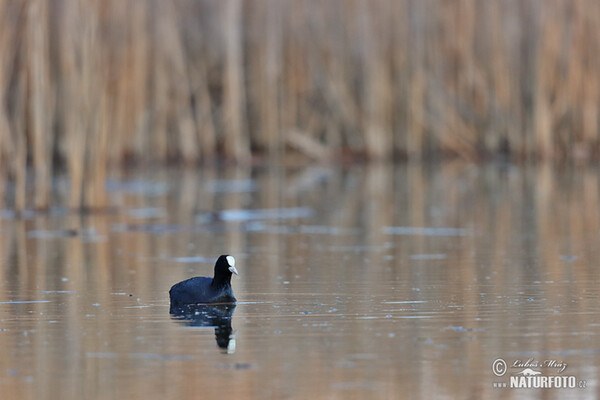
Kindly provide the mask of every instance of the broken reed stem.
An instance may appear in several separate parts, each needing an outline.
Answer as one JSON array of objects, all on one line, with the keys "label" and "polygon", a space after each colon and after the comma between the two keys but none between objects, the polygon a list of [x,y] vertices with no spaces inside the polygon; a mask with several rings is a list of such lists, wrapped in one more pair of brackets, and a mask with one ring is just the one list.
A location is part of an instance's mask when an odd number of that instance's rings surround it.
[{"label": "broken reed stem", "polygon": [[[593,0],[506,0],[501,2],[424,0],[334,0],[316,4],[312,1],[175,0],[171,2],[126,0],[18,0],[0,3],[0,94],[0,161],[4,177],[16,181],[16,191],[4,194],[1,202],[18,209],[49,207],[53,162],[66,167],[71,181],[70,207],[103,207],[107,202],[104,187],[107,165],[131,161],[176,161],[186,165],[223,159],[248,164],[256,154],[277,162],[292,154],[308,160],[367,158],[373,160],[400,158],[424,159],[446,155],[472,160],[501,153],[517,159],[527,158],[584,160],[599,159],[600,53],[600,5]],[[30,204],[26,194],[27,163],[31,163],[35,194]]]},{"label": "broken reed stem", "polygon": [[243,64],[242,27],[242,8],[243,4],[241,0],[226,0],[222,3],[224,7],[223,14],[225,51],[223,80],[224,114],[224,155],[239,162],[247,162],[250,157],[250,152],[247,127],[246,108],[246,91],[244,85],[245,77]]},{"label": "broken reed stem", "polygon": [[28,104],[28,118],[30,134],[32,140],[33,166],[35,181],[35,195],[34,204],[36,209],[46,209],[49,205],[49,201],[51,181],[51,161],[52,137],[49,133],[50,127],[48,123],[52,110],[53,101],[50,97],[49,84],[48,58],[47,27],[47,3],[43,0],[33,0],[28,3],[27,18],[27,58],[29,95]]}]

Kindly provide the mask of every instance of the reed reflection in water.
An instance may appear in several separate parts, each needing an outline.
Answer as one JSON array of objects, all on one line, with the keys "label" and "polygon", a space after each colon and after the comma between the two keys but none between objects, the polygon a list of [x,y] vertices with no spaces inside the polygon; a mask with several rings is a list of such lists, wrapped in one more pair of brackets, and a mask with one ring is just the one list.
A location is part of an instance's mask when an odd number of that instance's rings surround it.
[{"label": "reed reflection in water", "polygon": [[[409,164],[346,168],[161,170],[112,176],[107,187],[115,212],[80,216],[57,210],[16,219],[4,211],[0,224],[0,390],[6,399],[271,398],[467,398],[593,398],[598,396],[600,274],[597,267],[599,222],[599,173],[591,169],[556,170],[546,167],[452,164],[429,167]],[[167,292],[172,284],[192,276],[211,274],[215,257],[223,253],[235,254],[241,274],[232,281],[238,304],[231,318],[218,314],[221,323],[207,323],[201,315],[172,319]],[[492,361],[500,356],[507,360],[555,360],[569,363],[565,373],[587,380],[587,389],[539,391],[493,388]],[[224,330],[230,340],[227,353],[221,350]]]}]

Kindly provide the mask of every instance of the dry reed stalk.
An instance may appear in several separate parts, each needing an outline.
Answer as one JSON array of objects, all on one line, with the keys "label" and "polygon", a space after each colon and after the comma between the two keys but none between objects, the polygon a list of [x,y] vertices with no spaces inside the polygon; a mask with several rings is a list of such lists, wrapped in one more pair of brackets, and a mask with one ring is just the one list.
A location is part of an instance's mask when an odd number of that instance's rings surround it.
[{"label": "dry reed stalk", "polygon": [[[571,23],[571,29],[581,29],[582,25],[586,29],[578,35],[573,35],[571,47],[577,48],[585,62],[574,64],[584,70],[577,71],[571,76],[578,75],[581,84],[580,88],[584,91],[581,95],[582,125],[582,134],[577,147],[573,150],[585,152],[584,156],[591,157],[598,157],[599,153],[598,146],[600,142],[599,132],[600,116],[598,112],[598,104],[600,104],[600,79],[598,72],[600,65],[597,54],[589,48],[595,49],[600,47],[600,39],[597,34],[598,22],[600,15],[600,5],[595,2],[588,4],[581,1],[575,1],[573,5],[574,20],[584,19],[584,23],[577,26],[575,22]],[[592,42],[588,49],[582,49],[583,44],[576,42],[580,40],[584,43]],[[576,153],[574,157],[580,155]]]},{"label": "dry reed stalk", "polygon": [[[543,46],[549,44],[541,34],[541,43],[538,42],[536,58],[534,92],[534,115],[533,113],[534,123],[536,152],[539,157],[544,158],[551,158],[554,152],[552,136],[552,117],[550,100],[548,96],[549,88],[547,85],[551,79],[552,71],[551,72],[552,64],[547,62],[547,57],[551,56],[549,46]],[[548,22],[549,11],[545,9],[539,10],[542,14],[540,17],[541,29],[548,31],[551,29]]]},{"label": "dry reed stalk", "polygon": [[[293,11],[298,25],[307,26],[306,31],[308,37],[298,41],[293,41],[294,45],[289,49],[288,59],[291,63],[286,72],[291,75],[295,71],[301,74],[298,78],[294,77],[287,81],[288,85],[287,95],[285,99],[286,103],[291,108],[288,112],[284,113],[283,144],[288,145],[290,150],[302,152],[309,160],[318,156],[314,153],[310,153],[312,146],[299,145],[299,142],[320,144],[323,131],[323,119],[321,115],[324,107],[321,89],[324,79],[319,48],[316,44],[317,38],[322,36],[320,33],[323,28],[318,23],[314,10],[303,2],[295,5]],[[315,105],[311,104],[311,100],[320,105],[320,109],[315,109]],[[303,138],[299,141],[295,140],[300,131]],[[299,28],[294,25],[292,34]]]},{"label": "dry reed stalk", "polygon": [[166,161],[168,154],[168,137],[166,133],[168,129],[169,95],[169,76],[168,69],[165,65],[166,61],[162,53],[169,44],[164,41],[161,36],[164,26],[167,22],[162,19],[165,10],[170,4],[158,0],[153,8],[154,13],[152,23],[155,27],[154,32],[153,41],[155,45],[153,49],[151,60],[152,90],[152,115],[150,128],[151,138],[150,152],[153,154],[155,159],[162,162]]},{"label": "dry reed stalk", "polygon": [[[136,157],[140,154],[149,151],[145,144],[147,132],[150,128],[148,122],[150,118],[151,111],[147,103],[150,90],[148,82],[151,78],[149,62],[150,58],[151,37],[148,33],[150,14],[148,3],[142,2],[134,1],[130,4],[132,21],[131,28],[130,39],[128,45],[128,52],[130,55],[131,73],[126,79],[131,82],[132,90],[130,105],[131,114],[129,117],[128,131],[133,137],[131,147],[129,151],[130,157]],[[122,159],[122,155],[116,154],[116,159]]]},{"label": "dry reed stalk", "polygon": [[327,13],[313,13],[318,20],[318,25],[323,33],[318,36],[326,38],[318,42],[318,38],[314,39],[324,48],[321,52],[325,55],[323,62],[324,76],[319,82],[328,111],[325,126],[325,133],[323,142],[329,149],[330,157],[346,149],[355,154],[360,154],[364,147],[364,137],[359,132],[358,128],[361,123],[359,118],[360,110],[355,93],[359,90],[352,84],[353,70],[347,66],[351,64],[351,58],[347,55],[352,52],[355,41],[347,38],[356,35],[356,30],[345,27],[344,24],[338,23],[333,24],[325,16],[330,13],[335,14],[335,9],[341,9],[347,11],[338,17],[338,21],[342,21],[347,18],[355,18],[352,13],[342,7],[340,2],[328,2],[327,7]]},{"label": "dry reed stalk", "polygon": [[48,14],[46,1],[41,0],[32,0],[27,6],[27,42],[28,90],[29,94],[28,103],[28,116],[27,120],[32,149],[33,167],[35,179],[35,209],[46,209],[49,205],[49,199],[51,184],[51,155],[52,148],[51,121],[53,110],[53,102],[51,95],[48,60],[49,60],[48,41],[48,29],[47,22]]},{"label": "dry reed stalk", "polygon": [[427,117],[427,72],[424,68],[426,49],[426,42],[425,27],[423,23],[426,13],[426,2],[408,1],[403,11],[406,15],[406,22],[408,26],[407,41],[399,44],[401,48],[405,48],[408,54],[407,69],[395,72],[400,77],[403,73],[408,75],[407,90],[406,94],[407,98],[406,104],[407,110],[406,119],[406,151],[409,158],[419,160],[423,158],[426,147],[428,122]]},{"label": "dry reed stalk", "polygon": [[427,124],[425,113],[425,79],[422,73],[416,72],[410,81],[408,91],[408,98],[409,96],[406,128],[408,132],[406,135],[406,150],[407,154],[410,159],[418,160],[422,159],[425,139],[425,131]]},{"label": "dry reed stalk", "polygon": [[517,149],[521,147],[521,136],[518,128],[519,116],[511,119],[507,117],[507,111],[510,107],[511,102],[515,101],[515,95],[517,91],[514,88],[515,75],[510,65],[510,51],[507,41],[507,34],[503,31],[500,20],[506,17],[501,3],[497,2],[487,2],[484,4],[483,17],[490,20],[489,29],[489,38],[494,47],[491,49],[492,57],[487,66],[486,72],[488,84],[491,90],[495,95],[490,99],[493,127],[487,128],[497,130],[504,141],[502,145],[506,146],[510,143],[510,148],[505,148],[504,152],[513,149]]},{"label": "dry reed stalk", "polygon": [[[11,127],[11,132],[13,137],[11,141],[14,145],[13,166],[13,171],[15,182],[15,194],[14,207],[17,212],[25,210],[27,205],[26,198],[27,170],[27,140],[25,128],[26,124],[26,110],[25,89],[20,89],[19,95],[15,96],[13,116]],[[19,74],[18,84],[20,88],[26,85],[26,76],[23,72]]]},{"label": "dry reed stalk", "polygon": [[191,93],[195,101],[194,106],[194,111],[196,122],[197,139],[199,143],[201,157],[202,161],[206,162],[214,160],[214,156],[217,151],[216,144],[216,134],[211,110],[212,106],[208,87],[206,67],[205,63],[201,61],[194,65],[187,65],[190,72]]},{"label": "dry reed stalk", "polygon": [[92,138],[94,151],[89,152],[90,156],[88,162],[88,180],[85,186],[86,192],[83,206],[90,209],[104,209],[108,204],[108,200],[106,194],[106,185],[108,146],[108,140],[109,134],[107,120],[106,116],[108,107],[107,102],[107,98],[104,94],[100,94],[99,102],[97,112],[97,126],[94,128]]},{"label": "dry reed stalk", "polygon": [[159,57],[157,61],[162,69],[157,72],[169,78],[165,93],[158,93],[166,103],[168,112],[166,116],[168,124],[164,128],[165,132],[157,132],[159,136],[168,137],[170,131],[174,131],[173,136],[178,136],[179,141],[178,145],[172,144],[173,151],[179,154],[182,160],[189,164],[196,161],[199,155],[198,144],[195,123],[193,119],[190,103],[190,84],[185,59],[186,57],[178,30],[179,22],[177,11],[172,3],[166,2],[161,2],[163,9],[158,18]]},{"label": "dry reed stalk", "polygon": [[[7,202],[5,189],[10,176],[11,165],[13,161],[14,147],[10,133],[9,118],[9,112],[5,107],[4,102],[0,102],[0,207],[4,208],[6,202]],[[11,29],[9,8],[5,2],[0,7],[0,53],[5,56],[0,58],[0,93],[4,94],[7,90],[9,82],[10,61],[11,59],[10,55],[12,51],[11,46]]]},{"label": "dry reed stalk", "polygon": [[189,71],[190,92],[193,100],[191,106],[195,120],[197,139],[199,146],[200,158],[205,164],[214,162],[219,152],[218,145],[218,132],[220,135],[220,120],[214,111],[218,110],[217,103],[211,96],[212,75],[211,73],[216,57],[209,57],[210,49],[209,43],[214,40],[213,34],[191,29],[184,34],[188,40],[187,70]]},{"label": "dry reed stalk", "polygon": [[285,45],[282,50],[281,81],[281,104],[280,108],[281,122],[281,133],[279,136],[282,142],[286,141],[286,132],[293,127],[304,128],[302,125],[302,96],[308,84],[306,77],[307,73],[308,63],[306,59],[302,54],[302,48],[305,43],[301,43],[299,31],[306,25],[306,7],[303,1],[289,2],[289,6],[285,8],[283,14],[287,17],[286,22],[283,27],[286,34]]},{"label": "dry reed stalk", "polygon": [[11,17],[15,19],[16,23],[14,27],[15,31],[12,39],[16,41],[13,45],[13,53],[6,56],[14,55],[13,64],[10,72],[14,75],[15,94],[9,106],[10,113],[9,120],[9,139],[7,144],[13,152],[11,159],[12,163],[11,168],[15,183],[14,209],[18,212],[25,210],[27,206],[26,188],[27,180],[27,157],[28,139],[26,135],[27,123],[27,71],[25,63],[23,62],[24,54],[23,48],[26,42],[24,27],[26,27],[26,9],[20,8],[9,10],[7,17]]},{"label": "dry reed stalk", "polygon": [[238,0],[225,0],[223,4],[223,24],[225,43],[225,61],[223,79],[223,101],[224,113],[223,117],[224,135],[223,151],[226,156],[238,162],[244,163],[250,161],[250,150],[247,132],[245,76],[243,66],[242,27],[242,2]]},{"label": "dry reed stalk", "polygon": [[331,152],[327,146],[314,139],[311,135],[297,130],[288,130],[286,135],[287,141],[289,145],[312,159],[320,161],[327,161],[331,156]]},{"label": "dry reed stalk", "polygon": [[263,86],[261,93],[261,97],[263,98],[261,110],[267,152],[272,161],[280,157],[281,144],[280,133],[279,89],[280,85],[279,80],[279,75],[281,70],[283,29],[282,28],[282,11],[283,6],[281,2],[276,0],[268,0],[265,4],[266,8],[265,49],[265,53],[264,68],[260,69],[265,72],[262,80]]},{"label": "dry reed stalk", "polygon": [[[23,175],[18,173],[18,168],[23,165],[23,147],[20,143],[18,135],[15,135],[15,121],[15,112],[20,110],[16,98],[13,102],[0,101],[0,165],[2,185],[0,204],[9,204],[9,200],[5,196],[6,183],[12,178],[15,182],[20,181],[24,186],[25,180]],[[17,56],[20,31],[19,26],[21,19],[21,10],[12,3],[6,2],[0,6],[2,22],[0,26],[0,49],[3,55],[0,59],[0,90],[3,95],[10,90],[11,78],[16,67],[14,61]],[[18,212],[24,208],[24,189],[15,184],[16,190],[15,208]]]},{"label": "dry reed stalk", "polygon": [[66,164],[70,179],[70,190],[68,204],[70,208],[79,208],[82,203],[82,187],[84,167],[84,148],[85,142],[83,120],[84,116],[81,75],[78,59],[81,55],[81,43],[78,38],[82,35],[81,27],[75,23],[82,17],[81,1],[73,3],[62,12],[63,23],[61,33],[63,44],[59,58],[60,68],[62,77],[59,108],[61,109],[60,117],[64,131],[61,144],[66,158]]},{"label": "dry reed stalk", "polygon": [[149,65],[147,20],[148,16],[146,3],[133,1],[115,1],[110,3],[107,16],[100,20],[101,39],[100,50],[102,55],[103,91],[109,100],[105,109],[106,127],[111,134],[106,157],[108,162],[117,164],[139,154],[147,154],[149,150],[146,141],[148,133],[141,134],[149,113],[148,90],[147,86]]},{"label": "dry reed stalk", "polygon": [[362,103],[364,117],[363,132],[365,136],[365,152],[370,159],[379,160],[386,159],[391,156],[391,131],[389,110],[391,99],[391,85],[386,64],[387,60],[385,41],[389,36],[385,16],[389,15],[388,2],[377,2],[373,4],[365,0],[360,0],[357,6],[357,17],[361,41],[362,65],[364,85]]},{"label": "dry reed stalk", "polygon": [[[103,190],[104,183],[97,185],[93,181],[96,176],[104,176],[105,165],[101,162],[95,163],[94,158],[90,153],[99,149],[104,149],[103,135],[100,131],[99,120],[102,113],[101,109],[104,79],[99,67],[101,63],[99,40],[98,3],[82,0],[71,2],[72,7],[66,7],[63,13],[65,23],[62,27],[63,40],[67,44],[60,55],[60,68],[63,77],[61,119],[64,125],[64,134],[67,158],[66,162],[71,184],[68,204],[72,209],[103,207],[104,195],[96,193],[98,189]],[[106,156],[100,155],[101,159]]]}]

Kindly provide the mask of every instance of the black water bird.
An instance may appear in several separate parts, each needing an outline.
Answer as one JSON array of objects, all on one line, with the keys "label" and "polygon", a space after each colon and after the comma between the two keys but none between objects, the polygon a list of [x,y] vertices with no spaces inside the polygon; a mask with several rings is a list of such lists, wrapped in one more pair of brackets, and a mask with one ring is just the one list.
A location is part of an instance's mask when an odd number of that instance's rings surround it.
[{"label": "black water bird", "polygon": [[195,277],[178,283],[172,286],[169,292],[170,295],[171,307],[180,307],[195,304],[226,303],[232,303],[236,302],[231,285],[231,276],[238,273],[235,267],[235,260],[233,256],[227,255],[222,255],[216,260],[214,271],[214,277]]}]

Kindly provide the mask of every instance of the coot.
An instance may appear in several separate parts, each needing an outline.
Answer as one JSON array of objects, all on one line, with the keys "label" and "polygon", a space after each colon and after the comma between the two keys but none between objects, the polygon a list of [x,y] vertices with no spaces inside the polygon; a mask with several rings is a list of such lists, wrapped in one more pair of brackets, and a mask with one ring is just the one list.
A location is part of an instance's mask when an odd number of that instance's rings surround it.
[{"label": "coot", "polygon": [[179,307],[193,304],[208,303],[231,303],[236,301],[231,286],[231,279],[232,273],[237,275],[238,273],[235,267],[235,260],[233,256],[227,255],[222,255],[216,260],[214,271],[214,277],[195,277],[178,283],[172,286],[169,292],[170,295],[171,307]]}]

